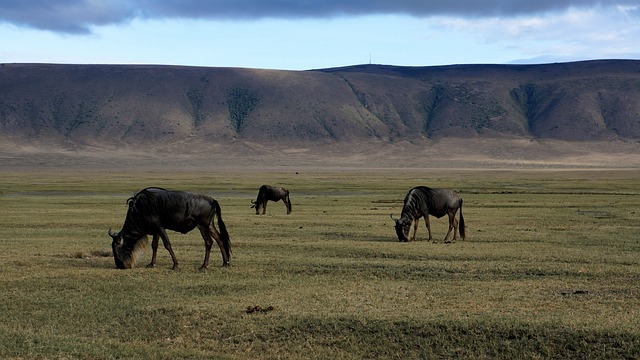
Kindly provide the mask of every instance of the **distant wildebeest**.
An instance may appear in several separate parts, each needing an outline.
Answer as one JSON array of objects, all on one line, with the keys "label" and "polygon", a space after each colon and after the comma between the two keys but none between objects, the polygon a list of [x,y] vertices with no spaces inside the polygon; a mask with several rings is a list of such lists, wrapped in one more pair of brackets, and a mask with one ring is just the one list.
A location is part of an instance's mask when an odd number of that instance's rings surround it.
[{"label": "distant wildebeest", "polygon": [[[445,243],[453,230],[453,240],[457,240],[457,234],[458,230],[463,241],[465,238],[465,226],[462,211],[463,200],[453,191],[446,189],[433,189],[423,186],[420,186],[412,188],[405,197],[401,217],[397,220],[390,215],[395,222],[395,228],[399,241],[408,242],[411,223],[414,222],[414,231],[412,240],[416,241],[416,234],[420,217],[425,218],[429,241],[433,240],[430,227],[429,216],[430,215],[440,218],[448,214],[449,222],[449,229],[444,239]],[[460,211],[459,222],[455,219],[455,215],[459,208]]]},{"label": "distant wildebeest", "polygon": [[[149,234],[153,236],[152,245],[153,255],[148,267],[155,266],[159,237],[163,242],[164,246],[169,252],[173,261],[173,269],[178,269],[178,262],[167,236],[166,229],[179,232],[184,234],[198,227],[205,243],[205,255],[201,270],[207,269],[214,238],[222,252],[223,266],[228,266],[230,258],[230,238],[222,219],[220,206],[216,200],[208,196],[179,191],[171,191],[160,188],[152,187],[143,189],[127,200],[128,209],[125,221],[120,232],[112,233],[110,228],[108,233],[112,238],[112,248],[116,267],[120,269],[133,268],[142,249],[146,246]],[[219,233],[214,224],[214,217],[217,218]]]},{"label": "distant wildebeest", "polygon": [[287,214],[291,214],[291,204],[289,196],[289,190],[280,187],[276,187],[267,185],[262,185],[259,190],[259,192],[256,200],[251,200],[252,204],[251,208],[256,208],[256,215],[258,215],[261,207],[262,207],[262,214],[265,214],[268,201],[272,201],[276,202],[282,200],[286,206],[287,210]]}]

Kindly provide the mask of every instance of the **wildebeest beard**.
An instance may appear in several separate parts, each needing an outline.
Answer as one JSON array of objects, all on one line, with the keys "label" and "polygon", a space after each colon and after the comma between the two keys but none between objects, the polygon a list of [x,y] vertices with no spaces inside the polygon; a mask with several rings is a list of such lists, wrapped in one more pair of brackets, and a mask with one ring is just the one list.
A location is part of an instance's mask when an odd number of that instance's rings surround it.
[{"label": "wildebeest beard", "polygon": [[115,264],[117,269],[132,269],[136,264],[139,257],[147,246],[148,244],[148,236],[145,234],[136,239],[128,239],[128,241],[124,241],[121,232],[113,234],[109,230],[109,235],[113,238],[112,245],[112,249]]}]

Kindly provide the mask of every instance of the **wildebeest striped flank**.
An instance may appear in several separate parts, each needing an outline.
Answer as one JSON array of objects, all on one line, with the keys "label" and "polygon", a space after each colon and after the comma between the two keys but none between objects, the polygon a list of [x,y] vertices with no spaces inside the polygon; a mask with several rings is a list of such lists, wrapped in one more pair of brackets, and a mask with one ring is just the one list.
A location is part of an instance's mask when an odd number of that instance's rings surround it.
[{"label": "wildebeest striped flank", "polygon": [[[153,236],[152,245],[153,255],[148,267],[155,266],[159,238],[161,238],[164,246],[169,252],[173,261],[173,269],[177,269],[178,261],[172,249],[166,230],[178,231],[184,234],[198,227],[205,243],[205,255],[201,270],[207,270],[211,248],[214,238],[222,252],[223,266],[229,266],[231,246],[229,235],[222,219],[221,210],[218,202],[209,196],[179,191],[172,191],[154,187],[150,187],[140,191],[127,200],[128,209],[125,221],[120,232],[114,233],[109,228],[109,234],[112,238],[112,248],[116,267],[122,269],[134,267],[139,253],[146,244],[148,234]],[[214,217],[217,222],[219,230],[214,226]]]},{"label": "wildebeest striped flank", "polygon": [[[404,198],[404,203],[401,215],[399,219],[392,218],[395,222],[395,228],[399,241],[409,241],[409,234],[412,221],[414,224],[414,231],[412,240],[416,240],[416,235],[419,219],[424,216],[428,233],[428,240],[433,241],[432,233],[430,228],[429,215],[440,218],[448,214],[449,224],[449,229],[444,239],[445,243],[453,230],[453,241],[457,239],[458,229],[462,239],[465,240],[465,226],[462,211],[463,200],[453,191],[446,189],[434,189],[424,186],[418,186],[411,189]],[[456,212],[460,210],[459,223],[455,218]]]}]

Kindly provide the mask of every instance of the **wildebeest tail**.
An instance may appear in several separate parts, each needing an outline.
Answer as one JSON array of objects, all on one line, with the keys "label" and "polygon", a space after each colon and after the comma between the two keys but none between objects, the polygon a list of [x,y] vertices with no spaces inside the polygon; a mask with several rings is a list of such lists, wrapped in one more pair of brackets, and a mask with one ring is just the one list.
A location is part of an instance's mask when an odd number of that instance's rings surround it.
[{"label": "wildebeest tail", "polygon": [[286,190],[286,199],[287,213],[291,213],[292,209],[291,203],[289,195],[289,190]]},{"label": "wildebeest tail", "polygon": [[218,202],[214,200],[215,208],[215,213],[217,217],[217,221],[222,241],[228,258],[230,259],[231,249],[230,237],[226,228],[226,226],[222,218],[221,212],[221,208]]},{"label": "wildebeest tail", "polygon": [[461,198],[460,200],[460,207],[459,212],[460,210],[459,217],[459,232],[462,239],[463,240],[465,240],[465,226],[464,219],[462,211],[463,200]]}]

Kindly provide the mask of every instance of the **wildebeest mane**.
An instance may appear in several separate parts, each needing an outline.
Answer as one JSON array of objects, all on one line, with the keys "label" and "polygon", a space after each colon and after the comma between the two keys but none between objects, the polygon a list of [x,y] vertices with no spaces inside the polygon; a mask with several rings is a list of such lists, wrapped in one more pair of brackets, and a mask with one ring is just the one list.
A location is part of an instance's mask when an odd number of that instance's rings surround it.
[{"label": "wildebeest mane", "polygon": [[145,189],[127,199],[128,210],[126,216],[125,221],[121,230],[118,234],[122,242],[122,246],[117,248],[113,248],[114,252],[118,252],[118,258],[121,259],[125,268],[132,268],[136,263],[138,258],[146,248],[148,244],[148,236],[144,229],[141,229],[138,225],[144,217],[140,207],[142,207],[140,194],[147,190]]},{"label": "wildebeest mane", "polygon": [[431,211],[431,215],[435,216],[439,218],[446,214],[447,212],[435,205],[434,198],[434,190],[425,186],[420,186],[413,188],[404,198],[405,206],[403,207],[401,217],[408,216],[415,217],[423,215],[424,209],[424,204]]}]

